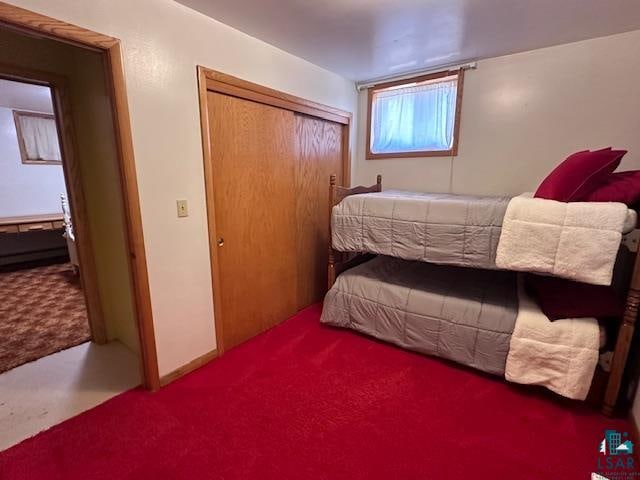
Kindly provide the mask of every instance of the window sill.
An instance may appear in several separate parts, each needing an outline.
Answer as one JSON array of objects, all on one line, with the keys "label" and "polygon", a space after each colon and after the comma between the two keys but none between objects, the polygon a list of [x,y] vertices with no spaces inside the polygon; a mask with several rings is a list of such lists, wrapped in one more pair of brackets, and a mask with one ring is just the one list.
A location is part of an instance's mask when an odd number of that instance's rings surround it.
[{"label": "window sill", "polygon": [[29,159],[25,159],[21,162],[24,164],[31,165],[62,165],[62,161],[54,160],[41,160]]},{"label": "window sill", "polygon": [[450,157],[457,156],[457,148],[444,151],[427,151],[405,152],[374,153],[367,151],[365,156],[366,160],[390,159],[411,158],[438,157]]}]

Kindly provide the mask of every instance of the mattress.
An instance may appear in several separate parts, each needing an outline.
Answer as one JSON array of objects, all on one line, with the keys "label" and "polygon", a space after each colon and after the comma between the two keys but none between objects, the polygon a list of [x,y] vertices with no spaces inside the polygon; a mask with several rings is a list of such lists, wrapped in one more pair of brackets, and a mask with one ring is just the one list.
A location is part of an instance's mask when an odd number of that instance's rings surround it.
[{"label": "mattress", "polygon": [[411,350],[448,359],[492,374],[503,375],[510,342],[518,310],[518,297],[516,275],[511,272],[492,270],[480,270],[409,261],[388,257],[380,256],[341,274],[325,298],[321,322],[358,331]]},{"label": "mattress", "polygon": [[[504,217],[510,197],[498,197],[408,192],[390,190],[385,192],[350,195],[332,209],[332,244],[336,250],[346,252],[365,252],[390,256],[408,260],[489,269],[495,269],[496,252],[500,237]],[[628,210],[624,233],[633,230],[636,224],[636,211]]]}]

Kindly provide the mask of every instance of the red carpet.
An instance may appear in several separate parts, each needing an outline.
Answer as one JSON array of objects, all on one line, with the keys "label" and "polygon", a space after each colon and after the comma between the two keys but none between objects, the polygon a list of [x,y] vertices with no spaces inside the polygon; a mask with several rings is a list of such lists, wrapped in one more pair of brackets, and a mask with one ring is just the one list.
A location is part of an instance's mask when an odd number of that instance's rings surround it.
[{"label": "red carpet", "polygon": [[318,325],[319,308],[313,307],[153,395],[135,389],[0,454],[0,478],[5,479],[344,479],[492,479],[587,479],[596,466],[599,443],[606,427],[626,431],[630,428],[624,420],[610,420],[580,404],[560,401],[535,389],[516,386],[453,365],[388,346],[347,331]]}]

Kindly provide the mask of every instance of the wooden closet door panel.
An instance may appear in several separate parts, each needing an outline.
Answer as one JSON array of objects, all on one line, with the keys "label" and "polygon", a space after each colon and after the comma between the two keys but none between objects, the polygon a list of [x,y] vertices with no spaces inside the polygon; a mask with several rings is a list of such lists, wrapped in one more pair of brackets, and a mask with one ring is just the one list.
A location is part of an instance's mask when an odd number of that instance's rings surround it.
[{"label": "wooden closet door panel", "polygon": [[296,193],[298,292],[298,305],[299,309],[320,301],[326,292],[327,278],[329,219],[328,203],[329,199],[328,183],[330,174],[337,174],[338,185],[343,183],[343,126],[332,122],[298,114],[295,116],[298,165],[296,173]]},{"label": "wooden closet door panel", "polygon": [[208,104],[216,229],[216,236],[224,239],[224,245],[216,247],[221,285],[213,285],[218,291],[217,299],[221,302],[223,346],[225,350],[237,345],[282,321],[296,312],[297,303],[296,296],[297,284],[295,219],[296,211],[295,192],[292,186],[296,165],[294,136],[295,126],[294,114],[289,111],[209,91]]}]

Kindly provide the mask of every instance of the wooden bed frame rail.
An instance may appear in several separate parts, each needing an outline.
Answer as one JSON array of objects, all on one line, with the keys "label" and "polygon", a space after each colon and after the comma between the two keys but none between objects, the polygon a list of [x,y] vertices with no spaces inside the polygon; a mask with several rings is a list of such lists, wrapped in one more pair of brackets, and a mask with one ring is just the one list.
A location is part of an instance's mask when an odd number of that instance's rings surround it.
[{"label": "wooden bed frame rail", "polygon": [[626,297],[625,308],[622,319],[622,323],[619,328],[610,372],[606,387],[602,409],[603,413],[608,416],[612,416],[615,412],[618,403],[623,377],[628,360],[629,354],[633,339],[640,301],[640,255],[638,250],[636,250],[632,275],[629,288]]},{"label": "wooden bed frame rail", "polygon": [[[625,308],[621,324],[619,328],[610,372],[607,381],[602,404],[602,412],[608,416],[614,415],[619,402],[620,392],[634,334],[636,321],[640,305],[640,255],[636,250],[632,277],[626,299]],[[376,192],[382,192],[382,176],[378,174],[376,184],[368,187],[360,186],[349,188],[336,185],[336,174],[330,176],[329,199],[329,219],[328,262],[328,290],[332,287],[336,280],[337,275],[374,257],[376,255],[364,253],[351,253],[339,252],[332,247],[331,221],[331,213],[334,206],[338,204],[345,198],[351,195]]]},{"label": "wooden bed frame rail", "polygon": [[329,198],[329,220],[328,257],[328,290],[332,287],[335,282],[337,275],[346,270],[356,266],[374,257],[373,254],[348,253],[335,250],[332,245],[331,218],[331,213],[334,206],[338,204],[345,198],[351,195],[367,193],[382,192],[382,176],[378,174],[376,184],[369,187],[363,186],[358,186],[349,188],[336,185],[337,176],[333,173],[330,177]]}]

